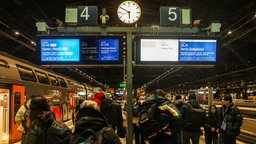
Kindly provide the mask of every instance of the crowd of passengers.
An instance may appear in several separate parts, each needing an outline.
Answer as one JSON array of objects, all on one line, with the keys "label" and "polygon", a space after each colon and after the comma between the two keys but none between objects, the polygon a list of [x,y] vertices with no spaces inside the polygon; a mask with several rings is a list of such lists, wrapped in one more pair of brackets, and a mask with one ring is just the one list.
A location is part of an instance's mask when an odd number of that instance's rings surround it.
[{"label": "crowd of passengers", "polygon": [[[191,144],[199,144],[200,140],[200,136],[204,135],[205,143],[208,144],[236,144],[236,138],[240,133],[240,129],[243,119],[237,106],[235,106],[230,95],[227,93],[221,97],[222,105],[219,110],[215,105],[210,105],[208,110],[205,113],[197,100],[195,94],[189,94],[187,101],[180,95],[176,95],[171,99],[162,89],[157,89],[151,93],[142,93],[133,99],[133,128],[135,143],[138,144]],[[86,130],[91,130],[97,135],[95,141],[100,139],[100,144],[122,144],[120,137],[125,139],[127,131],[125,127],[126,108],[126,102],[122,103],[116,103],[109,94],[104,92],[101,88],[96,88],[94,91],[94,96],[89,99],[80,98],[74,111],[72,119],[75,128],[72,133],[70,139],[66,143],[72,144],[77,143],[81,144],[86,143],[87,138],[85,139],[83,135]],[[19,109],[15,117],[15,122],[19,124],[18,131],[22,132],[22,144],[44,144],[49,143],[47,131],[55,120],[55,117],[46,98],[42,96],[31,96],[29,100]],[[168,123],[168,125],[152,135],[148,136],[148,134],[151,129],[146,129],[148,132],[143,128],[142,115],[146,111],[148,118],[159,123]],[[197,112],[200,108],[204,115],[198,119],[199,116],[191,115],[194,111]],[[148,123],[149,127],[155,128],[156,123]],[[158,110],[156,114],[152,109],[153,105]],[[165,116],[163,120],[159,118],[162,112]],[[106,127],[103,132],[101,130]]]}]

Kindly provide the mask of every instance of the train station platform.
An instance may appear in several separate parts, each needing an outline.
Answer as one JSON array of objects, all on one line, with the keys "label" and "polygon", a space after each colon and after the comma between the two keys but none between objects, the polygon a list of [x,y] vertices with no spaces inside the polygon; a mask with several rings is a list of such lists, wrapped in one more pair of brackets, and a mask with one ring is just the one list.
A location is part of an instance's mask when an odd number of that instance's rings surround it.
[{"label": "train station platform", "polygon": [[[64,123],[71,129],[74,130],[74,126],[72,122],[72,120],[68,121]],[[200,144],[205,144],[204,136],[202,135],[200,138]],[[122,144],[126,144],[126,138],[120,138],[120,139],[122,143]],[[241,141],[237,140],[237,143],[235,144],[248,144]],[[16,142],[18,143],[13,143],[16,144],[21,144],[21,142]],[[133,141],[133,144],[135,144],[135,141]],[[147,141],[146,144],[149,144]]]}]

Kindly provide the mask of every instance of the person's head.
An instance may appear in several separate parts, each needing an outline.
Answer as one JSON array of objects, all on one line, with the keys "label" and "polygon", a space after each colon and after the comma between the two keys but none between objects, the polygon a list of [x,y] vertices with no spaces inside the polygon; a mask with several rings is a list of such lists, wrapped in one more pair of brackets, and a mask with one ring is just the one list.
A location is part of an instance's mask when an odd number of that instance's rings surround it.
[{"label": "person's head", "polygon": [[80,97],[78,101],[79,105],[80,104],[84,101],[84,98]]},{"label": "person's head", "polygon": [[178,100],[180,100],[182,99],[181,95],[176,95],[175,98],[176,102]]},{"label": "person's head", "polygon": [[43,115],[47,113],[50,113],[50,105],[48,103],[47,99],[42,96],[36,96],[32,98],[29,106],[29,112],[28,110],[29,116],[29,117],[26,123],[28,127],[32,126],[37,121],[40,119],[43,119],[44,116]]},{"label": "person's head", "polygon": [[97,93],[102,92],[102,89],[99,87],[95,87],[93,91],[95,92],[93,93]]},{"label": "person's head", "polygon": [[189,100],[194,99],[196,99],[196,95],[194,94],[190,94],[188,98]]},{"label": "person's head", "polygon": [[225,94],[222,98],[222,104],[227,106],[228,105],[231,103],[232,103],[232,99],[231,95],[227,94]]},{"label": "person's head", "polygon": [[82,102],[80,106],[82,108],[90,108],[100,111],[100,109],[95,101],[87,100],[86,100]]},{"label": "person's head", "polygon": [[30,107],[29,107],[32,113],[33,112],[37,112],[46,111],[50,111],[50,105],[48,103],[47,99],[45,97],[41,96],[36,96],[32,98],[30,103]]},{"label": "person's head", "polygon": [[160,96],[165,97],[166,93],[162,90],[161,89],[157,89],[154,91],[154,95],[156,95]]},{"label": "person's head", "polygon": [[209,109],[209,113],[216,113],[217,111],[217,107],[214,105],[210,105]]},{"label": "person's head", "polygon": [[74,115],[74,124],[76,124],[77,120],[84,116],[85,115],[85,111],[88,111],[90,109],[97,110],[95,111],[100,111],[100,108],[99,108],[97,103],[95,101],[89,100],[85,100],[81,103],[80,107],[82,108],[78,111],[78,113]]},{"label": "person's head", "polygon": [[101,99],[105,99],[105,93],[101,92],[97,93],[94,95],[93,101],[94,101],[99,105],[97,106],[101,107]]}]

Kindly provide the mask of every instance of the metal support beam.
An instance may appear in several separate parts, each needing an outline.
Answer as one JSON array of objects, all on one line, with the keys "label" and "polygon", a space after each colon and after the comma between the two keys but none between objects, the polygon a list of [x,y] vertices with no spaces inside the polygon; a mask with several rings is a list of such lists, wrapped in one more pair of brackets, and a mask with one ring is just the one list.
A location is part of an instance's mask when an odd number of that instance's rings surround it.
[{"label": "metal support beam", "polygon": [[196,27],[162,27],[158,26],[146,27],[108,27],[104,28],[100,27],[91,27],[87,26],[89,27],[57,27],[56,30],[60,33],[64,34],[67,33],[67,34],[72,33],[109,33],[122,32],[127,33],[125,32],[140,33],[150,33],[154,32],[159,33],[186,33],[190,34],[192,33],[196,33],[200,30]]},{"label": "metal support beam", "polygon": [[133,99],[132,90],[132,34],[133,33],[129,32],[127,34],[127,82],[126,86],[127,90],[127,115],[128,133],[126,143],[127,144],[133,144],[133,128],[132,121],[133,117],[132,112],[132,97]]}]

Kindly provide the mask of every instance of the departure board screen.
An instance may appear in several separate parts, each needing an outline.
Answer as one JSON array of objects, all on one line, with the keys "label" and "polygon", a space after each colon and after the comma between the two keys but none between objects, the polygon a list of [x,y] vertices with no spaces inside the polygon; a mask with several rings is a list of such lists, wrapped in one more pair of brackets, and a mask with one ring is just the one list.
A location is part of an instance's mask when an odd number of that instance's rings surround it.
[{"label": "departure board screen", "polygon": [[207,40],[189,39],[181,39],[179,43],[179,52],[180,50],[179,57],[179,61],[184,62],[182,61],[186,61],[190,62],[192,61],[199,62],[215,62],[216,60],[216,50],[217,40]]},{"label": "departure board screen", "polygon": [[80,61],[80,43],[79,39],[41,39],[40,43],[41,47],[41,61],[44,62],[48,62],[52,61],[53,62],[72,61],[72,62],[76,61]]},{"label": "departure board screen", "polygon": [[119,40],[117,39],[99,39],[99,61],[119,61]]},{"label": "departure board screen", "polygon": [[140,64],[189,64],[204,63],[202,64],[209,63],[213,63],[217,61],[217,57],[218,37],[193,37],[179,36],[175,37],[165,36],[137,36],[136,39],[136,62]]},{"label": "departure board screen", "polygon": [[123,46],[125,39],[121,36],[74,36],[70,37],[66,36],[43,36],[38,38],[38,42],[40,43],[39,48],[38,54],[39,60],[39,64],[55,65],[56,64],[95,64],[123,64]]},{"label": "departure board screen", "polygon": [[178,61],[178,39],[141,39],[141,50],[140,55],[141,61]]}]

